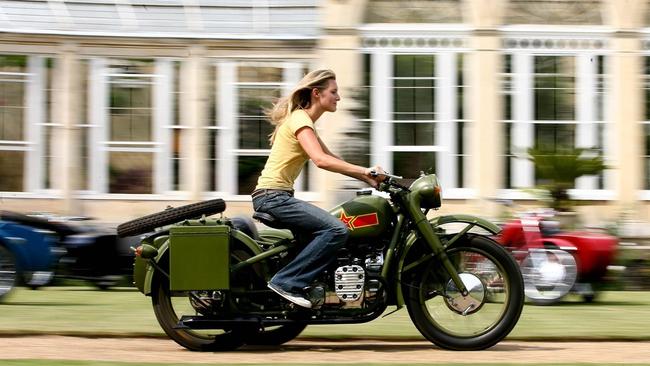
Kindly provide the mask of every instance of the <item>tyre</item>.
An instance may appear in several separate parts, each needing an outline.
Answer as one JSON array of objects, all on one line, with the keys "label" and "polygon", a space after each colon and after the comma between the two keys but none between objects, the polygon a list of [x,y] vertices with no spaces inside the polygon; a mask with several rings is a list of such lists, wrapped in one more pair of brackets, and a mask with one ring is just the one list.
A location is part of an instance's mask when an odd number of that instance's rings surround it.
[{"label": "tyre", "polygon": [[0,245],[0,300],[6,297],[17,285],[19,277],[17,270],[16,261],[14,254],[4,246]]},{"label": "tyre", "polygon": [[167,279],[159,275],[152,289],[152,303],[155,315],[161,327],[170,338],[180,345],[192,351],[227,351],[236,349],[244,344],[244,340],[245,332],[239,332],[233,329],[225,330],[203,330],[183,329],[177,328],[178,321],[184,315],[195,315],[196,312],[190,301],[191,292],[182,292],[172,294],[169,290],[169,284]]},{"label": "tyre", "polygon": [[254,332],[246,336],[245,339],[246,344],[253,345],[259,345],[276,346],[281,345],[294,339],[305,329],[307,325],[303,323],[294,323],[266,328],[262,331]]},{"label": "tyre", "polygon": [[[267,342],[250,344],[272,344],[269,338],[275,336],[290,337],[290,327],[283,330],[274,329],[266,333],[259,333],[257,327],[242,323],[233,325],[232,329],[209,329],[205,330],[183,329],[177,328],[178,321],[184,315],[195,316],[199,314],[210,316],[215,315],[212,302],[216,295],[213,291],[170,292],[168,278],[157,272],[152,283],[152,303],[157,320],[167,335],[181,346],[193,351],[227,351],[236,349],[249,341]],[[266,284],[260,264],[254,264],[247,270],[239,271],[231,276],[231,286],[250,290],[256,288],[262,288]],[[231,266],[251,257],[251,253],[235,239],[231,244]],[[169,274],[169,267],[168,256],[159,262],[159,266],[165,269]],[[229,296],[226,292],[215,297],[222,297],[222,301],[227,304],[229,300],[221,296]]]},{"label": "tyre", "polygon": [[30,271],[26,272],[23,272],[22,276],[23,282],[26,286],[33,290],[35,290],[41,287],[51,284],[54,278],[54,273],[51,271]]},{"label": "tyre", "polygon": [[521,269],[524,280],[525,292],[526,297],[533,303],[537,305],[551,305],[559,302],[563,297],[569,293],[576,283],[577,275],[577,266],[575,258],[569,253],[563,250],[555,249],[540,249],[531,251],[522,262]]},{"label": "tyre", "polygon": [[163,211],[136,219],[120,224],[117,228],[118,237],[124,237],[142,234],[151,231],[156,228],[182,221],[183,220],[197,218],[203,215],[211,215],[225,211],[226,203],[221,199],[214,199],[212,200],[204,201],[173,208],[169,208]]},{"label": "tyre", "polygon": [[[416,327],[426,339],[440,347],[452,350],[478,350],[488,348],[499,342],[510,333],[519,319],[524,302],[523,280],[516,261],[497,243],[486,237],[467,234],[445,250],[447,255],[457,270],[461,279],[470,293],[466,296],[462,296],[438,259],[434,258],[417,266],[403,274],[403,289],[408,312]],[[419,259],[426,249],[415,249],[415,256],[408,255],[413,260]]]}]

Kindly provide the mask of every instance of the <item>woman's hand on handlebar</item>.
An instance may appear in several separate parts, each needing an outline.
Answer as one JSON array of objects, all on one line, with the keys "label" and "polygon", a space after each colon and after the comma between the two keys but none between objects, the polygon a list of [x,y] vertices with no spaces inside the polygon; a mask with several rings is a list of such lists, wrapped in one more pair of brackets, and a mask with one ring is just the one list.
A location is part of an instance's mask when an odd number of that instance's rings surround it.
[{"label": "woman's hand on handlebar", "polygon": [[365,168],[364,175],[366,182],[374,188],[377,188],[379,184],[386,179],[385,172],[380,166],[374,166],[369,168]]}]

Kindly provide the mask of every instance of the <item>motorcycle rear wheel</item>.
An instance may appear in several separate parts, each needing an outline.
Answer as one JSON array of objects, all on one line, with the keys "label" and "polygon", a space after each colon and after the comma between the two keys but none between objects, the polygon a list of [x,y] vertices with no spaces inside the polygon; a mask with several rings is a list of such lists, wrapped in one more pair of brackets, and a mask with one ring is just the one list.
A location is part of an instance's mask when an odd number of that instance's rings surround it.
[{"label": "motorcycle rear wheel", "polygon": [[305,329],[307,325],[303,323],[296,323],[292,324],[288,324],[264,329],[263,331],[253,332],[245,337],[246,344],[251,345],[279,346],[294,339]]},{"label": "motorcycle rear wheel", "polygon": [[160,276],[152,288],[152,303],[155,315],[160,325],[167,335],[177,343],[186,348],[193,351],[227,351],[236,349],[245,343],[244,338],[246,333],[231,329],[222,331],[218,330],[210,330],[204,331],[188,329],[182,329],[176,328],[179,320],[182,315],[194,315],[194,310],[189,301],[189,297],[187,293],[175,293],[173,297],[169,290],[168,281]]},{"label": "motorcycle rear wheel", "polygon": [[453,350],[478,350],[491,347],[507,336],[516,324],[521,314],[524,302],[524,294],[523,279],[516,261],[498,244],[489,238],[477,235],[466,235],[445,251],[456,268],[468,290],[472,290],[469,296],[462,297],[437,258],[431,260],[413,269],[411,274],[407,273],[404,289],[406,305],[410,316],[416,327],[426,339],[440,347]]}]

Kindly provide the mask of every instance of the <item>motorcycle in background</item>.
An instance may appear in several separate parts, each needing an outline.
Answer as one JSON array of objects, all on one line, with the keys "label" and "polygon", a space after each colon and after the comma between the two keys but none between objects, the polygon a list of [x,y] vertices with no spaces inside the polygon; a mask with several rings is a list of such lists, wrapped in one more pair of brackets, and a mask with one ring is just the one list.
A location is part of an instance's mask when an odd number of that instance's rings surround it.
[{"label": "motorcycle in background", "polygon": [[505,223],[497,241],[511,252],[520,265],[524,281],[526,297],[536,305],[550,305],[558,302],[571,291],[580,294],[586,302],[592,302],[596,295],[596,285],[603,280],[608,266],[612,263],[619,239],[606,233],[582,230],[570,231],[562,231],[553,210],[539,210],[522,213],[519,218],[511,220]]}]

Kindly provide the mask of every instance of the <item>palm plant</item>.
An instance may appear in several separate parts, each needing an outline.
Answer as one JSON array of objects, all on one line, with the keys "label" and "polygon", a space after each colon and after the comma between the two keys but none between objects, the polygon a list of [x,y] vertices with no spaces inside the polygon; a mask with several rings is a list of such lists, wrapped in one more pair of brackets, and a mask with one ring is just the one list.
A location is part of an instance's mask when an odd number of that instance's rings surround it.
[{"label": "palm plant", "polygon": [[539,179],[543,182],[542,187],[547,190],[551,198],[551,207],[558,211],[566,211],[570,210],[573,204],[568,194],[568,189],[573,187],[577,178],[587,175],[594,175],[598,174],[607,168],[601,155],[596,154],[594,149],[579,148],[572,147],[558,151],[554,151],[542,148],[530,148],[528,151],[529,159],[534,163],[536,176]]}]

